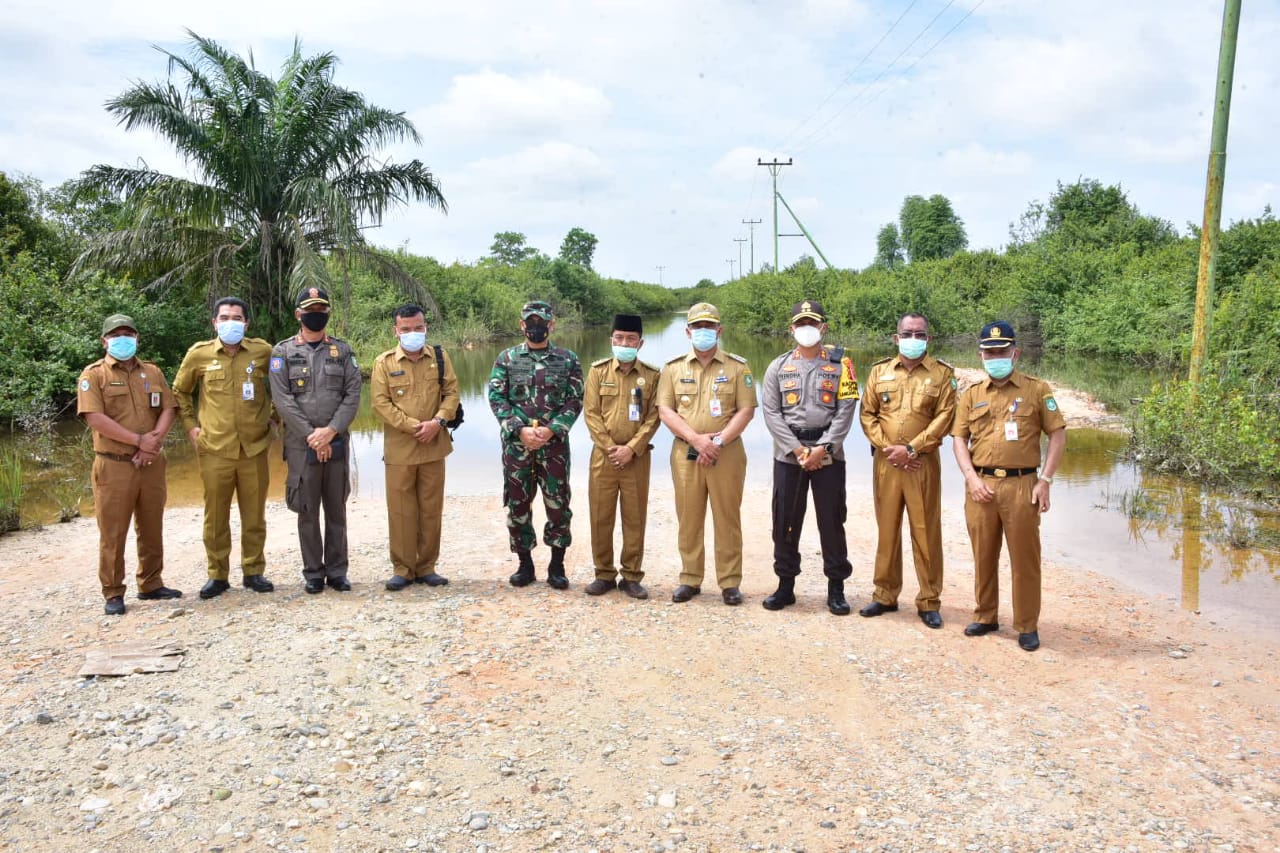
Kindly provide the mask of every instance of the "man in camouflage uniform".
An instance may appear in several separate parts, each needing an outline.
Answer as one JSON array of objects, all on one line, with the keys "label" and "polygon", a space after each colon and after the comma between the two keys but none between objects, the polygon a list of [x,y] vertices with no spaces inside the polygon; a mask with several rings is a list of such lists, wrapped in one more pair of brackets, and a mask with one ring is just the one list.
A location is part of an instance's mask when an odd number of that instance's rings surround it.
[{"label": "man in camouflage uniform", "polygon": [[518,570],[508,579],[514,587],[528,586],[536,577],[531,553],[537,542],[531,521],[531,505],[536,489],[541,489],[547,516],[543,539],[553,549],[546,582],[555,589],[569,588],[564,565],[565,549],[571,544],[570,455],[568,433],[581,412],[584,392],[583,372],[577,356],[571,351],[548,344],[555,323],[551,306],[540,300],[523,305],[521,327],[527,342],[503,351],[497,358],[490,377],[488,395],[490,406],[500,425],[504,479],[504,495],[511,548],[519,558]]},{"label": "man in camouflage uniform", "polygon": [[[353,354],[348,344],[325,333],[331,307],[325,291],[310,287],[299,294],[295,314],[301,325],[299,334],[274,346],[269,367],[273,400],[285,426],[284,454],[288,469],[286,503],[297,515],[306,593],[322,593],[326,584],[338,591],[350,591],[345,503],[349,494],[350,426],[359,408],[361,377]],[[321,536],[320,515],[322,506],[325,514],[324,532]]]}]

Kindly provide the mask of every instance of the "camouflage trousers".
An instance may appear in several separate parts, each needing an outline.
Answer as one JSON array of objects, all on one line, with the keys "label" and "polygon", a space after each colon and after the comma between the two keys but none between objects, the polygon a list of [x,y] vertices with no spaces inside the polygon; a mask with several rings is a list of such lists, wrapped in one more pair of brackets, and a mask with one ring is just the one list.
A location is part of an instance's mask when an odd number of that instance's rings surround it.
[{"label": "camouflage trousers", "polygon": [[566,548],[571,544],[570,473],[570,449],[567,440],[556,440],[537,451],[529,452],[518,441],[504,445],[502,458],[504,477],[503,499],[507,510],[507,524],[512,552],[530,551],[538,544],[532,523],[531,509],[536,490],[541,489],[547,519],[544,529],[543,542],[550,547]]}]

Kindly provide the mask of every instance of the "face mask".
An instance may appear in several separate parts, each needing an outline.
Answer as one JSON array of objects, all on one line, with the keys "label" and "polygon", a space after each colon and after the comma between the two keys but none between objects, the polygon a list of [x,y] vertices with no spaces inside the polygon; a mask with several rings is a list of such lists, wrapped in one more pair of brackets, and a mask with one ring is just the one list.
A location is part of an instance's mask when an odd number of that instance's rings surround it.
[{"label": "face mask", "polygon": [[706,352],[716,348],[718,337],[718,330],[713,328],[698,328],[690,330],[690,336],[693,348],[700,352]]},{"label": "face mask", "polygon": [[795,327],[792,334],[796,342],[802,347],[811,347],[817,345],[821,339],[822,335],[819,327],[806,325]]},{"label": "face mask", "polygon": [[426,341],[426,332],[405,332],[398,336],[401,347],[407,352],[416,352],[420,351],[424,348]]},{"label": "face mask", "polygon": [[117,337],[108,339],[107,346],[107,352],[114,358],[120,361],[127,361],[135,356],[137,348],[137,339],[129,336],[119,336]]},{"label": "face mask", "polygon": [[638,347],[631,347],[613,345],[612,350],[614,358],[621,362],[628,363],[636,361],[638,353]]},{"label": "face mask", "polygon": [[549,326],[544,324],[527,324],[524,331],[525,337],[532,343],[539,344],[545,342],[549,335]]},{"label": "face mask", "polygon": [[999,358],[997,359],[984,359],[983,366],[990,377],[997,380],[1003,379],[1009,376],[1013,369],[1013,358]]},{"label": "face mask", "polygon": [[913,360],[921,358],[926,352],[928,341],[914,338],[900,338],[898,345],[899,352],[901,356],[909,360]]},{"label": "face mask", "polygon": [[230,320],[218,322],[216,326],[218,337],[224,344],[233,345],[237,345],[243,340],[246,325],[244,321]]},{"label": "face mask", "polygon": [[303,326],[310,331],[315,332],[321,331],[326,327],[329,320],[329,314],[325,312],[303,312],[300,319]]}]

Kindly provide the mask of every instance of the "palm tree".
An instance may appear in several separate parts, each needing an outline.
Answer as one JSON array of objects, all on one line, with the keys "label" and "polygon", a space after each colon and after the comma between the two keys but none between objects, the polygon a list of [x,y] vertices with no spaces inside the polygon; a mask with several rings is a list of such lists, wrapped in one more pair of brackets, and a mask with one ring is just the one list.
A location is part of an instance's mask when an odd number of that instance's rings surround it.
[{"label": "palm tree", "polygon": [[195,177],[191,179],[163,174],[140,162],[138,169],[97,165],[83,173],[77,187],[85,197],[109,193],[122,198],[130,227],[100,235],[78,261],[76,267],[100,266],[141,276],[151,290],[182,283],[203,285],[211,298],[236,292],[255,308],[259,333],[281,332],[292,323],[293,295],[307,286],[330,287],[326,255],[335,256],[344,272],[352,261],[363,262],[395,280],[438,316],[438,307],[422,285],[365,242],[361,229],[379,225],[388,208],[420,200],[447,213],[447,204],[432,173],[417,158],[403,165],[374,159],[378,150],[397,141],[422,142],[411,122],[402,115],[368,104],[363,96],[333,84],[338,59],[330,52],[304,58],[297,40],[276,81],[256,69],[251,52],[247,60],[188,30],[192,45],[187,58],[160,49],[168,58],[169,81],[136,84],[105,106],[127,129],[150,128],[172,143]]}]

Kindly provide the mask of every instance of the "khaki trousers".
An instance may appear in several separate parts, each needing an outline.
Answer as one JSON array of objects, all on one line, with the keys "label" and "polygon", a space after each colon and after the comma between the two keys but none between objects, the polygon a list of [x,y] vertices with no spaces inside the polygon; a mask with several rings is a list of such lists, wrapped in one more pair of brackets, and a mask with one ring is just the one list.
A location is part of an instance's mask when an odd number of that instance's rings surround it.
[{"label": "khaki trousers", "polygon": [[123,596],[126,590],[124,553],[131,519],[135,525],[138,562],[136,573],[137,592],[148,592],[163,585],[163,517],[167,494],[165,457],[161,455],[149,466],[138,468],[129,461],[120,461],[99,455],[94,458],[91,477],[96,519],[100,534],[98,573],[104,599]]},{"label": "khaki trousers", "polygon": [[604,451],[593,447],[590,463],[588,490],[592,550],[596,579],[614,580],[617,574],[614,562],[614,536],[615,518],[620,507],[622,528],[621,575],[625,580],[639,582],[645,576],[642,570],[650,479],[651,454],[646,452],[622,469],[615,469]]},{"label": "khaki trousers", "polygon": [[877,453],[873,465],[873,494],[878,532],[878,542],[875,559],[873,600],[885,605],[896,605],[903,585],[902,516],[905,508],[908,519],[918,590],[915,601],[918,612],[939,610],[943,578],[943,553],[941,527],[941,489],[940,460],[936,451],[919,456],[921,468],[912,472],[894,468],[882,454]]},{"label": "khaki trousers", "polygon": [[264,550],[266,537],[265,503],[269,482],[268,456],[266,450],[252,457],[242,455],[236,460],[205,454],[199,456],[200,471],[204,489],[204,544],[207,552],[208,574],[211,579],[227,581],[229,577],[231,548],[230,509],[233,495],[238,505],[241,527],[242,574],[247,577],[264,574],[265,568]]},{"label": "khaki trousers", "polygon": [[713,516],[715,564],[720,589],[740,587],[742,577],[742,535],[740,514],[747,460],[742,441],[736,440],[722,449],[717,464],[708,468],[686,458],[689,447],[684,441],[674,440],[670,458],[678,524],[678,544],[682,565],[679,584],[700,587],[704,576],[705,560],[704,534],[706,507],[709,499]]},{"label": "khaki trousers", "polygon": [[1030,499],[1037,479],[1034,475],[1004,478],[982,475],[984,481],[996,494],[989,503],[978,503],[966,497],[966,520],[971,539],[975,568],[975,601],[974,622],[997,624],[999,599],[998,570],[1002,536],[1008,547],[1011,569],[1014,628],[1018,633],[1036,632],[1041,604],[1041,552],[1039,535],[1040,513]]},{"label": "khaki trousers", "polygon": [[386,498],[388,517],[390,558],[396,575],[412,580],[435,572],[440,550],[445,474],[445,459],[414,465],[385,465]]}]

